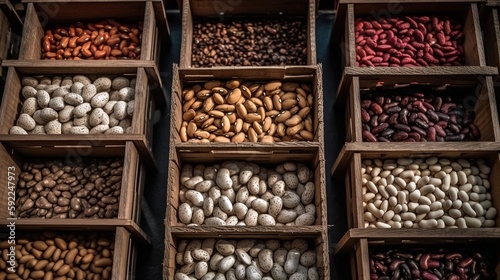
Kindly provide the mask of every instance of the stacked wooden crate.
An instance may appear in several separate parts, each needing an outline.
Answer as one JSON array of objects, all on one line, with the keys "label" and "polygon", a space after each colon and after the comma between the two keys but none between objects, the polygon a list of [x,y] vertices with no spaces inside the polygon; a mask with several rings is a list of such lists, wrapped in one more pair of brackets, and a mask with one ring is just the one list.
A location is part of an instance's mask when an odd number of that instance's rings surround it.
[{"label": "stacked wooden crate", "polygon": [[[22,21],[9,0],[2,0],[0,3],[0,66],[2,61],[8,58],[16,57],[18,53],[16,48],[19,46],[19,42],[20,32],[22,28]],[[6,71],[5,73],[1,67],[0,69],[0,80],[5,79]]]},{"label": "stacked wooden crate", "polygon": [[[1,181],[10,183],[0,193],[2,209],[0,215],[2,227],[15,222],[16,234],[29,242],[36,242],[30,238],[41,238],[50,246],[57,235],[69,242],[82,231],[92,237],[94,231],[102,232],[111,239],[81,241],[80,248],[106,250],[100,257],[112,258],[110,262],[102,260],[98,267],[92,262],[94,276],[88,274],[84,276],[105,279],[135,279],[135,245],[149,242],[149,237],[140,229],[141,209],[141,199],[145,184],[146,172],[154,171],[156,167],[152,151],[153,115],[155,110],[165,108],[166,100],[162,90],[158,67],[161,43],[170,40],[165,11],[161,1],[115,2],[95,1],[73,2],[47,1],[28,1],[22,36],[19,59],[2,61],[2,66],[8,68],[6,83],[0,110],[0,122],[3,128],[0,133],[1,149],[1,168],[6,171],[1,174]],[[28,96],[22,94],[27,80],[60,84],[62,79],[72,80],[77,75],[88,77],[90,84],[99,77],[127,80],[127,91],[132,94],[126,101],[135,100],[129,115],[122,116],[128,120],[121,134],[60,134],[40,134],[30,133],[26,135],[13,134],[11,128],[18,125],[21,114],[26,112]],[[119,22],[128,23],[132,21],[141,22],[140,60],[75,60],[57,60],[41,59],[44,51],[42,42],[48,28],[82,22],[100,21],[112,18]],[[62,196],[47,209],[46,199],[38,201],[52,191],[43,188],[50,178],[56,178],[57,185],[53,191]],[[81,163],[103,163],[107,159],[115,159],[91,170],[102,173],[91,178],[77,170]],[[42,164],[51,162],[65,165],[63,179],[54,173],[58,168],[52,170]],[[18,262],[16,272],[20,278],[29,273],[24,263]],[[90,193],[93,198],[89,205],[78,204]],[[33,180],[30,173],[41,177],[26,186],[24,177]],[[54,271],[54,275],[75,278],[71,269],[70,274]],[[100,199],[111,193],[114,197],[101,203]],[[25,198],[20,202],[20,194],[25,195],[30,194],[30,202]],[[97,189],[86,189],[92,185],[98,185],[96,179],[100,185]],[[38,103],[37,110],[46,107]],[[109,86],[100,90],[110,92]],[[39,235],[38,231],[50,231]],[[109,256],[109,248],[115,251]],[[109,180],[99,180],[100,176]],[[47,278],[50,270],[46,270]],[[71,205],[65,204],[71,200]]]},{"label": "stacked wooden crate", "polygon": [[[328,244],[327,234],[324,150],[322,82],[321,65],[316,65],[314,25],[316,6],[315,1],[277,1],[270,3],[264,1],[240,2],[234,5],[203,1],[192,0],[182,2],[183,28],[180,67],[174,66],[172,87],[171,106],[169,179],[167,185],[167,204],[165,226],[165,234],[164,279],[181,279],[194,272],[194,262],[185,262],[178,257],[185,251],[196,248],[189,245],[191,249],[186,249],[186,241],[208,243],[210,239],[222,242],[243,242],[243,239],[256,239],[263,242],[270,240],[284,242],[298,238],[308,240],[310,250],[315,250],[316,267],[321,279],[330,279],[329,272]],[[193,176],[191,168],[195,168],[195,176],[203,168],[213,166],[220,168],[220,164],[252,164],[270,170],[288,162],[303,164],[311,170],[314,186],[314,196],[315,220],[313,224],[304,226],[291,225],[226,225],[224,220],[216,220],[223,223],[218,225],[205,223],[211,214],[195,221],[195,217],[181,220],[192,208],[198,213],[199,208],[186,201],[186,176]],[[204,17],[216,22],[231,23],[235,16],[249,16],[253,19],[269,16],[273,17],[290,15],[304,18],[307,25],[307,62],[302,66],[218,66],[197,68],[192,61],[193,45],[193,28],[195,20]],[[280,96],[285,93],[280,88],[282,83],[296,84],[293,91],[302,84],[308,84],[308,93],[311,97],[311,115],[312,133],[308,142],[301,138],[287,138],[280,143],[265,131],[254,135],[247,135],[255,129],[247,127],[241,131],[236,129],[237,121],[229,121],[230,128],[224,134],[220,131],[202,131],[210,125],[195,124],[190,113],[195,113],[203,120],[200,105],[218,91],[212,92],[213,84],[218,85],[224,100],[240,89],[240,93],[253,86],[251,94],[241,97],[247,100],[254,98],[257,103],[260,99],[255,96],[255,91],[260,84],[263,92],[264,85],[273,81],[281,85],[275,88]],[[233,107],[217,117],[213,112],[206,112],[206,118],[229,118],[237,113],[233,110],[235,105],[227,105]],[[264,125],[263,119],[255,121],[257,130]],[[208,270],[217,272],[217,267],[212,267]],[[227,30],[236,34],[241,30]],[[203,247],[212,255],[212,249]],[[230,267],[218,272],[224,274]],[[273,195],[270,191],[268,186],[267,194]],[[236,83],[236,88],[228,86]],[[204,96],[200,90],[207,91]],[[248,116],[254,113],[248,110]],[[260,103],[260,110],[265,108]],[[267,180],[261,180],[265,185]],[[215,185],[214,190],[219,188]]]},{"label": "stacked wooden crate", "polygon": [[[476,228],[463,218],[455,217],[459,222],[444,223],[439,216],[444,209],[431,207],[434,212],[429,218],[425,209],[410,222],[391,220],[405,211],[394,207],[400,204],[413,203],[433,202],[444,203],[446,197],[429,196],[423,199],[398,194],[407,188],[391,181],[400,173],[392,173],[388,166],[402,167],[409,162],[413,166],[411,178],[400,181],[403,185],[420,176],[420,172],[432,174],[427,168],[431,165],[441,169],[447,162],[465,159],[475,162],[486,162],[491,168],[491,174],[480,174],[491,183],[488,196],[492,206],[498,210],[500,199],[496,183],[499,165],[500,134],[494,84],[498,71],[498,50],[493,48],[494,28],[495,14],[485,26],[490,35],[485,35],[484,45],[481,33],[479,11],[483,1],[450,1],[449,5],[427,1],[417,1],[394,3],[387,1],[340,1],[333,35],[343,51],[343,76],[337,93],[336,106],[345,106],[347,141],[333,167],[331,175],[345,179],[348,231],[336,246],[335,254],[351,254],[352,279],[389,279],[396,270],[407,278],[412,276],[398,266],[388,266],[392,263],[384,261],[385,255],[375,255],[379,252],[404,252],[405,247],[423,247],[429,249],[458,250],[461,246],[450,249],[447,245],[467,243],[482,248],[497,243],[500,236],[498,215],[489,216],[490,221],[476,226],[485,226]],[[372,20],[387,19],[391,25],[375,35],[377,36],[388,30],[400,35],[421,28],[419,21],[404,30],[402,23],[411,22],[411,16],[430,17],[438,15],[457,19],[461,22],[464,58],[462,65],[432,66],[427,67],[417,66],[414,60],[424,56],[406,52],[414,65],[389,65],[400,61],[383,57],[385,47],[371,46],[380,60],[367,57],[368,63],[362,60],[368,55],[365,48],[359,49],[359,44],[373,43],[354,35],[363,33],[364,23],[357,19],[371,16]],[[433,142],[436,130],[428,131],[428,120],[411,129],[406,116],[399,119],[399,112],[426,102],[428,106],[421,110],[436,110],[429,95],[457,98],[455,102],[476,117],[466,124],[473,124],[466,130],[460,129],[460,133],[467,134],[456,138],[448,133],[441,135],[443,142]],[[395,103],[399,107],[398,99],[370,107],[380,97],[391,99],[396,91],[401,96],[421,97],[423,101],[414,99],[393,112],[388,113],[385,120],[379,121],[378,116],[392,106],[387,103]],[[452,271],[444,272],[425,267],[428,261],[420,261],[425,264],[423,268],[419,266],[413,277],[437,277],[451,277]],[[405,125],[398,128],[409,130],[394,137],[396,131],[380,134],[400,122]],[[491,268],[499,275],[498,248],[494,246],[489,249],[496,254]],[[365,67],[360,64],[370,64],[388,62],[382,66]],[[412,255],[406,259],[401,257],[402,263],[408,262],[412,258],[421,259]],[[474,137],[469,133],[476,128],[481,132]],[[409,139],[414,142],[386,142]],[[449,56],[445,56],[440,62],[447,63]],[[462,216],[467,212],[457,205]],[[431,43],[445,43],[436,38]],[[379,106],[384,111],[373,114]],[[432,185],[432,189],[440,189],[441,185]],[[439,255],[432,255],[433,260],[439,260]],[[410,131],[418,133],[409,138]],[[485,49],[493,51],[485,56]],[[388,120],[396,112],[396,119]],[[460,139],[468,142],[450,142]],[[391,193],[385,191],[390,184]],[[418,142],[422,138],[430,141]],[[393,195],[395,201],[388,200]],[[428,113],[420,118],[427,118]]]}]

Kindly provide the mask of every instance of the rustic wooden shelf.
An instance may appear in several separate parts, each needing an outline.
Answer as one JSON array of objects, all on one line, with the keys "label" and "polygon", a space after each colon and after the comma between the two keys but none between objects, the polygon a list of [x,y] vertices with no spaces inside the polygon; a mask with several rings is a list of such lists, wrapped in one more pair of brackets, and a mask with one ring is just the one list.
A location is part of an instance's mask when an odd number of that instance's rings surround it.
[{"label": "rustic wooden shelf", "polygon": [[475,239],[500,239],[500,228],[469,228],[465,229],[455,228],[433,229],[377,229],[369,228],[359,229],[349,229],[346,233],[335,246],[334,254],[347,254],[351,252],[356,243],[359,239],[368,238],[371,240],[383,240],[391,242],[402,242],[409,239],[417,241],[436,241],[440,239],[452,239],[458,242],[466,242]]},{"label": "rustic wooden shelf", "polygon": [[471,155],[482,156],[488,156],[492,153],[496,153],[500,152],[500,142],[481,142],[480,144],[473,142],[462,142],[458,143],[452,142],[435,142],[431,144],[424,142],[420,143],[394,142],[387,143],[375,142],[354,142],[352,143],[345,143],[332,168],[331,173],[332,177],[342,177],[349,165],[348,163],[354,153],[362,153],[373,158],[378,157],[401,157],[403,154],[407,156],[429,156],[452,157],[470,157]]}]

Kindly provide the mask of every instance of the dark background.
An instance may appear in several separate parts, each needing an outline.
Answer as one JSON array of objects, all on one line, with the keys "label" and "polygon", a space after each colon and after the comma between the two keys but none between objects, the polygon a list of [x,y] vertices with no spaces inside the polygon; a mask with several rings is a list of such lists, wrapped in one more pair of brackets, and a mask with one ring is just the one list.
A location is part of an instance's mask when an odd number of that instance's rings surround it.
[{"label": "dark background", "polygon": [[[172,63],[179,63],[181,34],[181,18],[175,1],[169,1],[167,5],[167,16],[171,34],[171,43],[167,46],[162,46],[160,69],[168,104],[166,108],[162,110],[159,120],[154,127],[154,134],[153,149],[158,168],[158,172],[150,172],[147,179],[143,198],[143,214],[141,226],[151,238],[151,246],[140,245],[137,261],[136,279],[162,280],[165,227],[164,223],[166,204],[166,192],[168,173],[170,102],[169,103],[172,80]],[[346,212],[344,182],[333,180],[330,175],[331,168],[345,140],[344,105],[334,109],[334,98],[340,76],[340,61],[339,48],[330,44],[330,39],[333,25],[334,15],[332,11],[320,10],[317,15],[316,26],[316,36],[317,62],[323,65],[324,110],[325,136],[325,149],[326,165],[328,218],[329,230],[329,244],[331,279],[349,279],[350,265],[348,255],[334,258],[332,253],[334,246],[346,231]],[[333,9],[333,1],[321,1],[320,9]]]}]

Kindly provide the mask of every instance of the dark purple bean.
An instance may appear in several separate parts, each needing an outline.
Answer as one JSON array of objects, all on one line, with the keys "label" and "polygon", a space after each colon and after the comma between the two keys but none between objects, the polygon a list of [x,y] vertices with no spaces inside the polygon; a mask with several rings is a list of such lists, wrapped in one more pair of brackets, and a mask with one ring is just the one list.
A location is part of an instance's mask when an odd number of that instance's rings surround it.
[{"label": "dark purple bean", "polygon": [[433,127],[429,127],[428,130],[427,140],[430,141],[434,141],[432,142],[436,141],[436,129]]},{"label": "dark purple bean", "polygon": [[386,102],[387,103],[383,105],[384,112],[385,111],[386,111],[391,108],[396,107],[398,107],[399,103],[397,102],[388,103]]},{"label": "dark purple bean", "polygon": [[449,111],[448,114],[451,115],[456,115],[462,117],[464,116],[464,112],[461,110],[451,110],[453,111]]},{"label": "dark purple bean", "polygon": [[442,105],[442,101],[443,102],[441,97],[436,97],[434,100],[433,105],[435,109],[436,113],[438,111],[440,111]]},{"label": "dark purple bean", "polygon": [[428,110],[432,110],[435,111],[435,110],[434,106],[429,103],[429,102],[426,101],[422,103],[424,107],[428,109]]},{"label": "dark purple bean", "polygon": [[446,132],[444,132],[444,129],[440,126],[436,124],[435,126],[434,124],[434,129],[436,129],[436,134],[439,136],[444,137],[446,136]]},{"label": "dark purple bean", "polygon": [[363,133],[363,138],[368,141],[371,142],[377,142],[377,138],[369,131],[367,130],[363,130],[362,135]]},{"label": "dark purple bean", "polygon": [[397,113],[401,111],[402,109],[402,108],[398,106],[393,106],[395,107],[392,107],[386,110],[386,113],[389,114]]},{"label": "dark purple bean", "polygon": [[370,101],[372,100],[362,100],[361,105],[362,108],[364,109],[368,109],[370,106],[372,102]]},{"label": "dark purple bean", "polygon": [[409,111],[405,108],[403,109],[399,112],[399,122],[406,125],[408,124],[408,119]]},{"label": "dark purple bean", "polygon": [[439,117],[436,113],[435,111],[429,109],[427,112],[427,116],[430,117],[428,118],[434,122],[438,122],[439,121]]},{"label": "dark purple bean", "polygon": [[445,114],[448,114],[449,110],[456,108],[457,105],[454,103],[446,103],[442,105],[440,111]]},{"label": "dark purple bean", "polygon": [[455,124],[449,123],[447,127],[452,133],[456,134],[460,133],[460,128],[459,126]]},{"label": "dark purple bean", "polygon": [[427,136],[427,132],[420,128],[416,126],[411,126],[411,130],[416,132],[420,134],[422,137],[426,137]]},{"label": "dark purple bean", "polygon": [[437,116],[438,114],[439,119],[445,121],[449,121],[450,118],[451,117],[445,114],[440,112],[436,112]]},{"label": "dark purple bean", "polygon": [[429,127],[429,126],[426,122],[421,119],[417,119],[415,122],[416,125],[424,129],[428,129]]},{"label": "dark purple bean", "polygon": [[457,120],[457,116],[455,115],[450,115],[450,117],[449,122],[454,124],[458,124]]},{"label": "dark purple bean", "polygon": [[473,257],[474,259],[479,261],[483,260],[483,257],[481,253],[477,252],[476,251],[473,255]]},{"label": "dark purple bean", "polygon": [[377,96],[373,102],[375,102],[379,105],[381,106],[384,105],[384,97],[382,96]]},{"label": "dark purple bean", "polygon": [[407,125],[401,124],[396,124],[392,126],[394,127],[394,129],[407,132],[407,133],[411,132],[411,128]]},{"label": "dark purple bean", "polygon": [[362,122],[367,123],[370,121],[370,116],[366,110],[365,109],[361,109],[361,114]]},{"label": "dark purple bean", "polygon": [[376,261],[375,264],[375,268],[379,271],[383,273],[385,275],[386,275],[388,271],[388,267],[383,264],[382,262]]},{"label": "dark purple bean", "polygon": [[370,280],[378,280],[379,278],[377,274],[375,273],[371,273],[370,276]]},{"label": "dark purple bean", "polygon": [[370,125],[371,127],[375,127],[378,126],[378,117],[379,116],[375,115],[371,117],[370,121]]},{"label": "dark purple bean", "polygon": [[388,115],[385,113],[384,113],[380,115],[378,119],[378,122],[381,123],[387,122],[388,118],[389,120],[389,115]]},{"label": "dark purple bean", "polygon": [[401,252],[396,252],[395,251],[394,256],[401,259],[412,259],[413,257],[413,255],[409,253]]},{"label": "dark purple bean", "polygon": [[426,123],[430,122],[429,121],[427,117],[424,113],[418,112],[417,114],[418,118],[422,120]]},{"label": "dark purple bean", "polygon": [[396,259],[397,260],[393,260],[390,265],[390,269],[393,270],[399,269],[398,268],[402,263],[406,263],[405,262],[404,260],[400,260]]},{"label": "dark purple bean", "polygon": [[372,131],[373,134],[378,134],[386,130],[389,126],[389,124],[387,123],[383,123],[373,128]]},{"label": "dark purple bean", "polygon": [[446,272],[452,272],[454,268],[454,264],[451,260],[447,260],[445,266],[445,268],[444,268]]},{"label": "dark purple bean", "polygon": [[400,278],[401,273],[400,269],[396,269],[393,273],[391,279],[392,280],[399,280]]},{"label": "dark purple bean", "polygon": [[389,128],[385,130],[379,135],[385,138],[389,138],[392,137],[392,136],[395,132],[396,131],[390,128]]},{"label": "dark purple bean", "polygon": [[376,96],[374,102],[375,102],[379,105],[382,106],[384,103],[384,97],[382,96]]},{"label": "dark purple bean", "polygon": [[474,136],[474,138],[479,140],[481,136],[480,133],[479,129],[478,128],[475,124],[470,124],[469,127],[473,136]]},{"label": "dark purple bean", "polygon": [[380,142],[392,142],[390,140],[384,137],[380,137],[382,136],[378,137],[377,136],[377,140]]},{"label": "dark purple bean", "polygon": [[408,132],[409,138],[411,138],[418,142],[419,141],[421,140],[421,135],[419,133],[415,132],[410,132],[409,134]]},{"label": "dark purple bean", "polygon": [[401,106],[403,106],[403,107],[408,105],[409,101],[409,96],[406,96],[402,98],[400,102]]},{"label": "dark purple bean", "polygon": [[399,115],[398,113],[395,113],[391,115],[388,122],[390,125],[394,125],[398,123],[398,119]]},{"label": "dark purple bean", "polygon": [[411,113],[409,117],[408,122],[409,124],[414,123],[418,116],[418,114],[416,113]]},{"label": "dark purple bean", "polygon": [[402,271],[406,278],[409,279],[411,276],[411,270],[407,264],[405,263],[404,262],[401,266]]},{"label": "dark purple bean", "polygon": [[402,141],[407,139],[408,137],[408,133],[404,132],[405,131],[401,131],[396,133],[392,136],[392,139],[395,141]]},{"label": "dark purple bean", "polygon": [[379,115],[383,113],[383,110],[381,106],[377,103],[371,103],[370,107],[376,115]]}]

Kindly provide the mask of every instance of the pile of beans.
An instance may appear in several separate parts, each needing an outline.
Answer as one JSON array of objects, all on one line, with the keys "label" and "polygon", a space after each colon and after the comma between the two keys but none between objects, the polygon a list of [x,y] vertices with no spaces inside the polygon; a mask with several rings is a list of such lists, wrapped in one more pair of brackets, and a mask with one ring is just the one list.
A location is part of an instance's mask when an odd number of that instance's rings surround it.
[{"label": "pile of beans", "polygon": [[80,22],[64,27],[59,26],[52,29],[46,30],[45,35],[42,40],[42,59],[61,60],[103,59],[108,59],[112,60],[121,59],[140,59],[141,51],[142,32],[143,26],[142,22],[135,24],[122,24],[113,19],[109,19],[93,23],[86,23]]},{"label": "pile of beans", "polygon": [[361,18],[356,18],[355,22],[356,66],[364,67],[375,66],[389,66],[393,67],[408,66],[459,66],[465,63],[463,43],[464,37],[462,24],[457,20],[439,16],[404,16],[400,17],[396,16],[390,18],[380,17],[376,19],[371,17]]},{"label": "pile of beans", "polygon": [[180,240],[177,248],[176,261],[178,268],[175,274],[175,280],[204,279],[247,279],[251,280],[262,279],[304,279],[319,280],[320,276],[316,264],[316,252],[305,239],[296,239],[289,241],[282,241],[271,239],[266,241],[253,239],[233,240],[196,239],[192,240]]},{"label": "pile of beans", "polygon": [[225,83],[218,81],[211,81],[184,89],[182,93],[183,121],[180,131],[181,141],[200,142],[262,142],[271,143],[285,141],[312,141],[314,137],[312,111],[314,104],[313,88],[308,84],[301,84],[289,82],[272,81],[266,84],[262,84],[251,82],[244,82],[240,80],[231,80]]},{"label": "pile of beans", "polygon": [[374,252],[370,252],[370,279],[377,280],[402,279],[418,279],[433,280],[446,279],[450,280],[473,279],[478,279],[491,280],[496,279],[495,266],[496,265],[495,258],[488,253],[477,251],[467,251],[458,249],[432,249],[430,250],[422,248],[400,248],[402,249],[380,250]]},{"label": "pile of beans", "polygon": [[187,164],[183,166],[180,180],[181,186],[179,197],[181,204],[178,209],[178,216],[181,223],[193,225],[208,225],[213,226],[220,225],[253,226],[304,226],[313,225],[316,219],[316,207],[314,203],[315,188],[313,172],[306,165],[287,162],[276,166],[275,170],[265,168],[256,164],[239,161],[228,161],[221,164],[206,166],[201,164],[194,166]]},{"label": "pile of beans", "polygon": [[282,18],[248,19],[235,19],[230,22],[225,23],[210,19],[196,18],[193,25],[192,58],[192,67],[231,66],[261,66],[284,65],[305,65],[307,61],[307,24],[303,18]]},{"label": "pile of beans", "polygon": [[21,93],[24,99],[20,113],[15,126],[11,127],[9,133],[14,134],[98,134],[104,133],[109,134],[117,134],[130,133],[135,104],[135,79],[130,80],[124,77],[117,77],[113,79],[106,77],[91,78],[83,75],[77,75],[73,77],[62,77],[58,76],[37,78],[33,77],[23,77],[22,82],[23,87]]},{"label": "pile of beans", "polygon": [[425,159],[419,159],[405,158],[381,160],[363,160],[362,167],[362,195],[365,223],[366,227],[389,228],[439,228],[452,227],[467,228],[494,227],[497,210],[493,207],[489,191],[491,187],[489,177],[491,170],[487,163],[481,159],[452,159],[432,157]]},{"label": "pile of beans", "polygon": [[[110,234],[94,232],[76,233],[34,232],[29,234],[20,232],[16,237],[15,252],[15,261],[17,265],[15,274],[10,274],[5,270],[0,271],[0,279],[59,279],[63,280],[76,279],[111,279],[113,261],[114,245],[114,239]],[[0,257],[0,267],[4,268],[9,267],[6,263],[10,260],[7,255],[12,245],[6,241],[0,242],[0,250],[2,250],[2,257]],[[17,278],[7,275],[17,275]]]},{"label": "pile of beans", "polygon": [[92,158],[76,164],[67,163],[61,160],[24,163],[16,190],[16,213],[18,218],[117,218],[123,170],[123,159],[104,159]]},{"label": "pile of beans", "polygon": [[475,111],[465,108],[458,97],[434,95],[419,92],[403,95],[397,92],[370,92],[361,95],[361,115],[364,139],[370,142],[409,141],[413,142],[424,141],[461,141],[470,140],[475,141],[480,140],[480,131],[474,123]]}]

